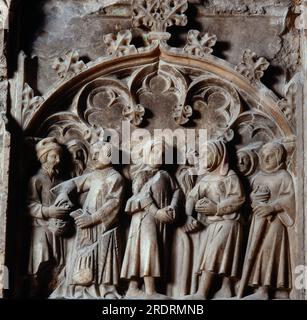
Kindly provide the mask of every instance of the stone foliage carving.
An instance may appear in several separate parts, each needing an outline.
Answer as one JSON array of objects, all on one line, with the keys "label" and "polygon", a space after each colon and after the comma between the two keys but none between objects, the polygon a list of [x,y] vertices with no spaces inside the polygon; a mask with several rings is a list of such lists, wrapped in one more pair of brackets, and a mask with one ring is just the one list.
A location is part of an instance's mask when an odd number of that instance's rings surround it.
[{"label": "stone foliage carving", "polygon": [[250,49],[246,49],[248,50],[245,50],[243,56],[242,61],[236,68],[237,71],[246,77],[252,82],[256,82],[260,80],[261,79],[263,75],[265,70],[269,67],[269,63],[265,58],[261,57],[257,57],[256,53],[252,52]]},{"label": "stone foliage carving", "polygon": [[65,78],[73,75],[78,73],[84,69],[86,67],[83,61],[79,61],[79,55],[78,51],[74,50],[70,50],[70,51],[55,60],[54,63],[52,67],[57,73],[60,78]]},{"label": "stone foliage carving", "polygon": [[202,57],[206,55],[211,54],[213,51],[212,47],[216,44],[217,38],[215,35],[211,35],[207,33],[206,32],[203,36],[198,30],[191,30],[188,32],[187,39],[187,43],[183,49],[186,53],[197,56]]},{"label": "stone foliage carving", "polygon": [[37,96],[34,95],[34,92],[32,88],[26,83],[25,82],[22,94],[22,104],[21,123],[25,125],[27,121],[35,111],[38,106],[44,101],[43,97]]},{"label": "stone foliage carving", "polygon": [[187,24],[187,18],[184,13],[187,9],[188,5],[187,0],[168,0],[164,1],[160,0],[151,0],[147,1],[143,0],[135,0],[132,2],[134,14],[133,19],[133,24],[135,27],[144,26],[155,32],[165,32],[167,28],[174,25],[179,26],[183,26]]},{"label": "stone foliage carving", "polygon": [[134,45],[131,44],[132,39],[132,35],[131,31],[127,30],[123,30],[116,34],[110,34],[103,36],[103,40],[107,46],[107,51],[109,55],[119,56],[129,54],[136,53],[137,51]]}]

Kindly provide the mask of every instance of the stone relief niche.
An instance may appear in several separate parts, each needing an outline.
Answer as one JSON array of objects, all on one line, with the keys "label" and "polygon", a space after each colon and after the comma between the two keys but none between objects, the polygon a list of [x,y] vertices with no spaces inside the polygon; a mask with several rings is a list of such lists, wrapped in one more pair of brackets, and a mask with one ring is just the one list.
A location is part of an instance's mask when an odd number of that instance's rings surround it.
[{"label": "stone relief niche", "polygon": [[[172,35],[167,28],[187,25],[186,11],[189,3],[185,0],[152,1],[136,0],[132,2],[132,25],[143,30],[143,45],[135,45],[132,29],[103,36],[108,54],[86,64],[80,60],[76,47],[55,60],[52,67],[60,78],[43,97],[36,96],[28,84],[24,83],[20,104],[21,110],[17,120],[31,146],[28,166],[34,168],[26,179],[27,197],[25,207],[28,223],[27,271],[23,275],[26,297],[93,299],[222,299],[226,298],[249,299],[289,299],[293,290],[293,270],[296,260],[296,185],[297,181],[295,124],[289,114],[290,100],[281,100],[260,82],[270,62],[248,49],[242,54],[242,62],[236,66],[212,55],[217,36],[195,30],[189,30],[184,48],[175,48],[167,44]],[[207,141],[185,146],[171,136],[175,132],[194,132],[198,140],[204,129],[207,135]],[[186,156],[186,163],[167,163],[166,155],[169,148]],[[163,139],[155,136],[156,129],[164,131]],[[132,138],[127,142],[127,132]]]}]

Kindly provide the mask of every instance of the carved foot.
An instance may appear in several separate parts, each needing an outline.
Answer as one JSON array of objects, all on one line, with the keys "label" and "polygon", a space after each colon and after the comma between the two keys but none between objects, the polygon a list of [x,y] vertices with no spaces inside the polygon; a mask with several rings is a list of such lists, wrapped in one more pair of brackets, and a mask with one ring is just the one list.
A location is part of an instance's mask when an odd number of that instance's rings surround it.
[{"label": "carved foot", "polygon": [[100,296],[104,298],[105,299],[121,299],[122,297],[117,291],[115,287],[116,286],[100,286],[99,288],[100,292]]},{"label": "carved foot", "polygon": [[187,295],[182,297],[181,299],[184,300],[205,300],[207,299],[203,296],[198,294],[190,294],[192,295]]},{"label": "carved foot", "polygon": [[221,289],[216,292],[213,298],[214,299],[220,300],[224,299],[228,299],[233,297],[233,294],[231,288],[228,286],[224,287],[224,285]]},{"label": "carved foot", "polygon": [[242,300],[268,300],[269,298],[269,297],[268,293],[262,290],[257,290],[256,293],[249,295],[243,298]]},{"label": "carved foot", "polygon": [[157,293],[152,293],[154,294],[146,294],[146,298],[144,299],[153,300],[171,300],[171,298],[165,295]]},{"label": "carved foot", "polygon": [[289,292],[285,290],[278,290],[275,292],[274,299],[279,300],[288,300],[289,298]]},{"label": "carved foot", "polygon": [[139,289],[128,289],[127,293],[126,291],[125,299],[146,299],[146,293]]}]

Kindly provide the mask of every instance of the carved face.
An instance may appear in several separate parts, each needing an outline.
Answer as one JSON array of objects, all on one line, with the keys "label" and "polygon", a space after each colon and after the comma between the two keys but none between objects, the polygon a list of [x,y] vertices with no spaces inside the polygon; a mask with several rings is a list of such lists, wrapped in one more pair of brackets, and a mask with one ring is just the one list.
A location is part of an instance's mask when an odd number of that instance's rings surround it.
[{"label": "carved face", "polygon": [[192,166],[197,165],[197,164],[199,160],[199,155],[197,151],[195,150],[188,150],[186,155],[187,159],[187,163]]},{"label": "carved face", "polygon": [[272,171],[277,168],[280,165],[280,161],[277,156],[276,152],[271,148],[267,147],[263,147],[260,153],[261,160],[260,165],[261,165],[261,169],[265,171]]},{"label": "carved face", "polygon": [[49,151],[40,158],[40,162],[42,163],[42,167],[44,170],[44,171],[48,173],[48,175],[52,177],[53,176],[59,173],[60,163],[61,157],[61,153],[58,149],[54,149]]},{"label": "carved face", "polygon": [[72,157],[73,167],[74,175],[78,176],[82,174],[85,168],[87,160],[85,151],[81,148],[77,146],[75,146],[68,149]]},{"label": "carved face", "polygon": [[238,159],[237,166],[241,174],[244,175],[248,174],[248,173],[251,169],[252,162],[250,157],[248,153],[244,152],[239,152],[237,155]]},{"label": "carved face", "polygon": [[100,169],[104,168],[112,163],[112,153],[111,146],[108,144],[103,144],[97,143],[99,144],[95,144],[92,148],[92,164],[95,169]]},{"label": "carved face", "polygon": [[58,168],[60,163],[60,157],[61,159],[60,152],[56,150],[52,150],[48,152],[46,158],[46,164],[48,164],[48,167],[53,168]]}]

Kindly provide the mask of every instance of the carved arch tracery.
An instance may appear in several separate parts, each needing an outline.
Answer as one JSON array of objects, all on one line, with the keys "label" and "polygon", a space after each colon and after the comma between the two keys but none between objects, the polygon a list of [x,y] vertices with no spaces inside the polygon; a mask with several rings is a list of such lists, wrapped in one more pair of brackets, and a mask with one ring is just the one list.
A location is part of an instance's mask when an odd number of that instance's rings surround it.
[{"label": "carved arch tracery", "polygon": [[[159,128],[168,128],[175,129],[180,127],[187,128],[192,127],[208,129],[212,138],[221,137],[231,128],[239,134],[240,128],[246,124],[247,119],[252,119],[253,126],[259,126],[257,132],[264,130],[262,137],[267,136],[266,140],[273,139],[292,139],[294,132],[293,128],[280,108],[279,100],[272,92],[259,82],[255,85],[240,74],[227,62],[209,55],[204,57],[198,57],[172,50],[163,42],[157,44],[150,51],[134,53],[120,57],[109,57],[95,63],[89,63],[86,69],[61,82],[44,97],[41,104],[32,112],[25,125],[25,131],[31,135],[44,135],[52,118],[52,126],[62,122],[80,125],[86,129],[95,128],[105,128],[111,125],[120,131],[120,120],[129,120],[132,127]],[[155,101],[160,101],[159,112],[155,113]],[[54,106],[61,106],[54,115]],[[256,139],[254,133],[250,139]],[[42,122],[42,115],[46,120]],[[161,113],[162,109],[166,114]]]}]

